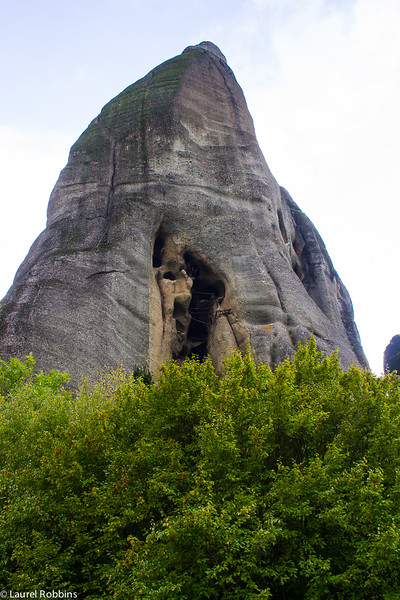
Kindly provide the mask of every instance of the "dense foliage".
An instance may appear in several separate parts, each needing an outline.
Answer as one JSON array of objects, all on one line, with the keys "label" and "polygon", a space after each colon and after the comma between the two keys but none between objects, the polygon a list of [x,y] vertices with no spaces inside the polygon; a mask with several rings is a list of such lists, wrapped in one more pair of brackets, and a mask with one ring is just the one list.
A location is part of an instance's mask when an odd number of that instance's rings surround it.
[{"label": "dense foliage", "polygon": [[339,599],[400,599],[400,378],[395,374],[379,377],[357,368],[342,372],[336,355],[323,357],[312,342],[272,372],[268,366],[256,365],[250,355],[233,354],[227,361],[225,377],[217,377],[209,361],[166,365],[154,385],[120,371],[107,375],[94,385],[85,384],[74,394],[64,388],[69,376],[56,372],[33,374],[34,360],[0,362],[1,419],[0,424],[0,582],[6,590],[62,589],[76,592],[78,598],[100,598],[164,600]]}]

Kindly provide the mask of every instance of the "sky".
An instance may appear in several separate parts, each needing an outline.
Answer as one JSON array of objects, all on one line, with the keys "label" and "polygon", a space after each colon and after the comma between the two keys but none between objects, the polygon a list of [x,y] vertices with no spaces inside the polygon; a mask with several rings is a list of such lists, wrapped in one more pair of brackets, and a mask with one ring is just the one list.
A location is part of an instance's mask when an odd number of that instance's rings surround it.
[{"label": "sky", "polygon": [[400,53],[400,0],[163,0],[12,0],[1,0],[0,69],[0,165],[2,228],[0,239],[0,299],[6,293],[31,244],[45,227],[48,200],[73,143],[108,101],[160,63],[182,52],[184,48],[209,39],[221,49],[243,90],[254,121],[258,141],[272,173],[316,226],[324,241],[337,272],[350,293],[361,340],[372,370],[380,374],[384,349],[394,335],[400,333],[400,312],[397,300],[400,289],[397,260],[399,235]]}]

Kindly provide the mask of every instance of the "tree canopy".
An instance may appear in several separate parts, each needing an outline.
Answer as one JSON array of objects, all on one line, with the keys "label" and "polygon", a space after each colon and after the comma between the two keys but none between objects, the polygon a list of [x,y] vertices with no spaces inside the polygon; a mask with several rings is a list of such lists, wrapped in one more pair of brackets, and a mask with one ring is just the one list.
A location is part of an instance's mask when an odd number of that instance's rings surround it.
[{"label": "tree canopy", "polygon": [[75,393],[66,389],[67,375],[55,371],[34,374],[34,359],[0,361],[0,580],[4,588],[16,590],[59,589],[76,592],[78,598],[101,598],[161,600],[342,599],[396,600],[400,598],[400,379],[395,373],[380,377],[356,367],[342,372],[336,353],[328,358],[318,351],[313,340],[273,371],[250,356],[233,353],[227,360],[225,375],[217,376],[210,361],[186,360],[181,367],[172,361],[163,368],[155,384],[120,369],[101,377],[95,384],[84,383]]}]

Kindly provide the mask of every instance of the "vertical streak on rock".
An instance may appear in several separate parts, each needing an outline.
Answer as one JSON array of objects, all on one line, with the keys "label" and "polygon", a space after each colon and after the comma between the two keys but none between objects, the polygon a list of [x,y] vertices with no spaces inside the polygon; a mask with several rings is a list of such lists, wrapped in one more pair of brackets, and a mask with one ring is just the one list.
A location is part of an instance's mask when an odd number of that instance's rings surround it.
[{"label": "vertical streak on rock", "polygon": [[110,177],[110,184],[107,202],[106,211],[106,217],[107,219],[110,215],[113,199],[115,186],[116,164],[116,144],[115,140],[112,140],[111,145],[110,172],[111,170]]},{"label": "vertical streak on rock", "polygon": [[149,160],[147,146],[147,109],[146,105],[147,91],[147,86],[143,91],[142,97],[140,117],[140,149],[144,179],[146,181],[148,181],[149,173]]}]

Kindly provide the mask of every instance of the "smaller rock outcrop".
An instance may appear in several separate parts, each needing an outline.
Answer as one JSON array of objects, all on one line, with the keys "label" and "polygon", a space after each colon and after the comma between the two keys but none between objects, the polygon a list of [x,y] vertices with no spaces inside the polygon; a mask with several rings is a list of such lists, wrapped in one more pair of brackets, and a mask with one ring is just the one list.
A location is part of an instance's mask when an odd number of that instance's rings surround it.
[{"label": "smaller rock outcrop", "polygon": [[395,335],[391,340],[384,352],[384,373],[396,371],[400,375],[400,335]]}]

